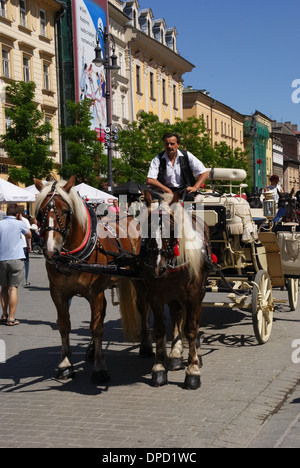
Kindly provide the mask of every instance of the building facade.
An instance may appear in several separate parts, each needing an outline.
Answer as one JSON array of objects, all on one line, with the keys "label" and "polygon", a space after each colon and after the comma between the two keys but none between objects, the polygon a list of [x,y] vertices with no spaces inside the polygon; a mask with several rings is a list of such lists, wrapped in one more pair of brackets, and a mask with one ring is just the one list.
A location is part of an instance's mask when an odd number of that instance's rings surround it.
[{"label": "building facade", "polygon": [[251,187],[259,189],[265,189],[269,184],[269,178],[273,171],[273,149],[271,129],[271,120],[266,116],[257,110],[252,116],[245,116],[244,130],[245,148],[247,155]]},{"label": "building facade", "polygon": [[[118,65],[120,69],[111,71],[111,87],[110,92],[111,118],[113,127],[121,129],[126,128],[129,123],[138,119],[141,112],[151,112],[158,116],[161,122],[173,123],[177,117],[183,118],[182,98],[184,73],[192,71],[194,66],[179,55],[177,48],[177,32],[175,27],[168,28],[164,19],[155,19],[151,9],[141,9],[138,0],[123,1],[119,0],[108,0],[109,32],[113,38]],[[68,125],[68,114],[66,107],[66,100],[75,100],[74,75],[73,27],[72,4],[71,0],[66,0],[66,12],[60,23],[59,47],[60,59],[60,80],[61,116],[62,124]],[[63,144],[62,161],[67,158],[67,150]]]},{"label": "building facade", "polygon": [[184,120],[190,117],[194,116],[198,118],[202,117],[204,121],[206,129],[210,134],[212,147],[216,143],[225,142],[230,148],[234,149],[239,148],[244,152],[244,131],[243,127],[244,121],[244,116],[235,110],[224,104],[212,98],[209,93],[204,90],[195,90],[190,87],[184,89],[183,94],[183,116]]},{"label": "building facade", "polygon": [[282,146],[283,150],[283,184],[285,192],[290,192],[294,188],[295,191],[299,190],[300,186],[299,181],[300,155],[300,134],[297,125],[293,124],[290,122],[281,123],[281,122],[272,121],[272,128],[273,138],[277,138]]},{"label": "building facade", "polygon": [[[1,101],[0,124],[0,133],[4,135],[6,127],[11,123],[7,121],[5,109],[9,106],[5,97],[5,88],[11,80],[16,81],[35,82],[36,86],[35,100],[39,109],[44,112],[45,118],[51,123],[53,130],[51,135],[53,142],[50,154],[56,164],[60,163],[60,140],[58,131],[59,125],[59,104],[57,74],[56,47],[56,34],[55,25],[57,16],[63,11],[61,2],[52,0],[1,0],[0,5],[0,81]],[[8,166],[14,163],[9,160],[3,149],[0,148],[0,176],[7,179]]]},{"label": "building facade", "polygon": [[[110,27],[115,37],[116,24],[113,22],[112,5],[116,8],[118,4],[128,19],[124,29],[124,50],[120,52],[120,57],[124,56],[124,65],[128,82],[127,101],[124,95],[124,83],[119,87],[120,92],[115,91],[115,95],[113,112],[116,116],[121,114],[122,119],[127,104],[127,113],[128,121],[136,121],[141,112],[151,112],[158,116],[161,122],[174,123],[176,118],[183,118],[182,96],[183,92],[183,82],[182,75],[193,70],[194,66],[179,55],[177,48],[177,32],[175,27],[168,28],[164,18],[155,19],[151,9],[140,9],[138,0],[132,0],[124,2],[113,0],[109,2]],[[115,77],[115,82],[119,78]]]}]

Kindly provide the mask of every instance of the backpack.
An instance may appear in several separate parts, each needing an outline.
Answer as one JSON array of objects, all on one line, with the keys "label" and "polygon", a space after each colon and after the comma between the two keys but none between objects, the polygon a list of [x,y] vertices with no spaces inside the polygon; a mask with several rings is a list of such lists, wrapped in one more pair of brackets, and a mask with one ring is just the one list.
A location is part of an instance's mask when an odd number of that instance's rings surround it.
[{"label": "backpack", "polygon": [[[190,167],[187,151],[181,150],[180,150],[183,155],[183,157],[179,157],[179,159],[181,170],[181,174],[183,182],[185,187],[189,186],[193,186],[195,183],[195,179],[192,171]],[[161,183],[165,185],[166,163],[166,159],[162,157],[165,155],[165,151],[164,151],[158,155],[160,160],[160,164],[158,177],[157,180]]]}]

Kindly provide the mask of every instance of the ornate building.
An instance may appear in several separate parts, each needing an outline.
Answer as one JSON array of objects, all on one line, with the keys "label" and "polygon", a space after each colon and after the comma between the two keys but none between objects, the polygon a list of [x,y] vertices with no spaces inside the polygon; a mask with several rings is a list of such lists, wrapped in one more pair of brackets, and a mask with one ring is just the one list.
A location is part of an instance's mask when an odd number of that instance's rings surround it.
[{"label": "ornate building", "polygon": [[121,69],[119,74],[113,76],[113,120],[121,126],[125,125],[130,121],[137,120],[140,112],[152,112],[159,117],[160,121],[173,123],[177,117],[183,118],[182,98],[183,88],[183,82],[182,75],[193,70],[194,66],[179,55],[177,48],[177,32],[175,27],[168,28],[165,19],[155,19],[151,9],[139,9],[138,0],[132,0],[124,2],[117,0],[109,0],[109,9],[110,31],[115,37]]},{"label": "ornate building", "polygon": [[[6,126],[11,123],[7,121],[5,110],[9,104],[5,97],[5,87],[11,80],[20,81],[34,81],[36,85],[36,92],[35,97],[36,103],[40,110],[44,112],[45,118],[52,124],[53,130],[52,136],[53,142],[50,154],[56,163],[60,163],[60,150],[58,129],[59,125],[59,104],[56,68],[57,70],[55,34],[55,22],[58,15],[63,11],[61,2],[53,0],[1,0],[0,5],[0,89],[1,93],[0,134],[5,133]],[[4,150],[0,148],[0,171],[6,179],[8,166],[14,163],[5,156]]]}]

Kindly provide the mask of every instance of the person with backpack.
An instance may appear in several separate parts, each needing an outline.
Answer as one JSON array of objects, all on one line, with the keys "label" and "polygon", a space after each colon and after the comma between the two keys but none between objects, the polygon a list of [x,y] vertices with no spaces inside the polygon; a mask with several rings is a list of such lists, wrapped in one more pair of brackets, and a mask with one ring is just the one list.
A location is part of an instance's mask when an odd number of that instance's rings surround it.
[{"label": "person with backpack", "polygon": [[209,176],[209,172],[199,160],[190,152],[179,149],[180,145],[180,136],[175,133],[166,133],[163,138],[165,151],[155,157],[151,162],[147,178],[147,184],[154,189],[167,193],[173,193],[178,191],[182,192],[185,190],[184,201],[193,201],[196,193],[203,185]]}]

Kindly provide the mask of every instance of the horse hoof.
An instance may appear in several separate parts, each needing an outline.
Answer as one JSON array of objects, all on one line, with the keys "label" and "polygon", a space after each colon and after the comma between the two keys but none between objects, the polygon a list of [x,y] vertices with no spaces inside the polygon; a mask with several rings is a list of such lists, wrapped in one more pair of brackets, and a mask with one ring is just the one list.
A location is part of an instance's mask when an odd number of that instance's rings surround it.
[{"label": "horse hoof", "polygon": [[200,375],[186,375],[184,385],[185,388],[189,390],[196,390],[201,387],[201,382]]},{"label": "horse hoof", "polygon": [[151,346],[141,346],[139,352],[139,356],[145,358],[149,358],[154,356],[155,354]]},{"label": "horse hoof", "polygon": [[151,386],[156,387],[160,387],[168,384],[167,373],[167,371],[159,371],[157,372],[153,372],[152,375]]},{"label": "horse hoof", "polygon": [[168,369],[171,371],[176,371],[184,369],[185,367],[183,363],[183,359],[182,357],[180,358],[169,358],[169,360]]},{"label": "horse hoof", "polygon": [[105,383],[109,381],[110,379],[109,373],[105,370],[100,370],[102,371],[93,371],[92,375],[91,376],[92,383],[97,385]]},{"label": "horse hoof", "polygon": [[72,366],[68,366],[70,367],[60,368],[58,369],[57,378],[59,380],[65,380],[70,379],[75,377],[75,375],[74,370]]}]

